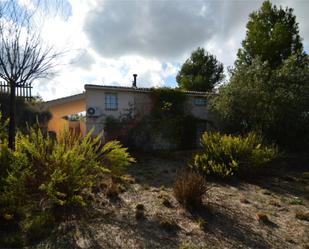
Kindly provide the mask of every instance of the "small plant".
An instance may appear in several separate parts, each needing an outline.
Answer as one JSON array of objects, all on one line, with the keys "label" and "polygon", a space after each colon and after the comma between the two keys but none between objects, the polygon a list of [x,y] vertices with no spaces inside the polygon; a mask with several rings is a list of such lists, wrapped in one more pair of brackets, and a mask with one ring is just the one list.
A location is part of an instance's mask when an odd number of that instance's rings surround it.
[{"label": "small plant", "polygon": [[177,232],[179,229],[179,227],[175,220],[174,221],[173,217],[162,215],[164,214],[158,214],[158,218],[160,227],[166,231],[166,232],[173,233]]},{"label": "small plant", "polygon": [[168,198],[164,197],[162,199],[162,203],[165,207],[170,208],[174,207],[173,206]]},{"label": "small plant", "polygon": [[271,199],[270,201],[269,199],[269,204],[276,207],[281,207],[281,205],[279,201],[277,200]]},{"label": "small plant", "polygon": [[196,220],[197,223],[200,228],[200,229],[204,229],[207,223],[206,220],[201,217],[198,217]]},{"label": "small plant", "polygon": [[168,208],[172,208],[173,206],[171,202],[170,201],[170,196],[163,190],[161,190],[158,196],[158,198],[160,198],[162,202],[163,205]]},{"label": "small plant", "polygon": [[121,190],[118,184],[116,183],[115,183],[112,179],[107,187],[106,192],[106,196],[110,198],[114,198],[118,197],[119,193],[120,195]]},{"label": "small plant", "polygon": [[200,175],[194,172],[188,171],[181,171],[177,176],[176,180],[173,187],[173,191],[176,198],[184,207],[189,208],[197,208],[201,206],[202,204],[202,199],[204,195],[207,191],[207,187],[205,179]]},{"label": "small plant", "polygon": [[183,241],[179,247],[179,249],[198,249],[198,247],[197,247],[192,243],[188,241],[184,241],[184,243]]},{"label": "small plant", "polygon": [[143,204],[137,204],[136,206],[136,210],[145,210],[145,208]]},{"label": "small plant", "polygon": [[142,184],[142,186],[144,189],[145,190],[150,190],[150,185],[146,183]]},{"label": "small plant", "polygon": [[26,239],[29,243],[33,243],[36,242],[49,235],[52,230],[55,223],[55,219],[54,216],[47,212],[43,212],[38,214],[23,221],[22,228],[26,235]]},{"label": "small plant", "polygon": [[240,200],[241,203],[246,204],[250,204],[251,202],[246,198],[244,197],[243,196]]},{"label": "small plant", "polygon": [[269,223],[270,221],[268,215],[264,213],[257,213],[257,218],[259,222],[265,223]]},{"label": "small plant", "polygon": [[264,190],[262,193],[265,195],[270,195],[268,196],[272,195],[272,192],[268,191],[269,190]]},{"label": "small plant", "polygon": [[290,200],[289,199],[289,204],[292,205],[304,205],[303,200],[297,197],[294,198]]},{"label": "small plant", "polygon": [[166,191],[166,187],[163,185],[160,186],[160,191]]},{"label": "small plant", "polygon": [[229,177],[235,175],[239,175],[243,176],[252,175],[276,157],[278,153],[277,148],[271,145],[269,146],[263,145],[262,137],[254,133],[250,133],[245,136],[241,136],[223,135],[219,133],[209,133],[205,132],[201,139],[201,144],[203,149],[202,153],[196,154],[193,161],[192,168],[203,175],[213,175],[221,177]]},{"label": "small plant", "polygon": [[295,215],[296,218],[301,220],[308,221],[309,221],[309,211],[297,211]]},{"label": "small plant", "polygon": [[309,243],[305,243],[307,244],[303,244],[303,249],[309,249]]},{"label": "small plant", "polygon": [[135,178],[129,175],[123,175],[125,176],[121,176],[121,181],[128,184],[134,184],[135,182]]},{"label": "small plant", "polygon": [[8,124],[9,119],[8,121],[8,119],[4,119],[0,110],[0,143],[5,139],[7,134],[6,133],[6,128]]},{"label": "small plant", "polygon": [[144,214],[145,208],[143,204],[137,204],[135,208],[135,216],[137,220],[143,219],[145,217]]}]

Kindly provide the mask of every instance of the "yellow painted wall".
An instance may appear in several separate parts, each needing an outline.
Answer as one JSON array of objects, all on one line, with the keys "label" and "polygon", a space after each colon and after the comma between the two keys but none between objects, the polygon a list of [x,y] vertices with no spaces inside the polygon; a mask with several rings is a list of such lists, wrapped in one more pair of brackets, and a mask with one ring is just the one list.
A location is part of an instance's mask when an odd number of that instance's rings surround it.
[{"label": "yellow painted wall", "polygon": [[56,132],[57,135],[61,130],[70,128],[69,127],[69,122],[62,118],[65,116],[85,111],[86,109],[85,99],[79,99],[81,100],[69,101],[66,103],[56,102],[49,105],[51,106],[47,109],[51,112],[52,116],[51,120],[48,123],[48,130],[51,131]]}]

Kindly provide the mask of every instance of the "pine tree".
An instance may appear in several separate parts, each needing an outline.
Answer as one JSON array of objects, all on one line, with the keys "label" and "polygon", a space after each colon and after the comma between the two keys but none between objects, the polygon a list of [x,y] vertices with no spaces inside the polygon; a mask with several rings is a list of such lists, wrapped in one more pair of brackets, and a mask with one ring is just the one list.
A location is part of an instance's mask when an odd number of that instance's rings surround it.
[{"label": "pine tree", "polygon": [[296,21],[296,17],[293,13],[293,8],[287,8],[283,9],[280,5],[279,9],[276,5],[272,5],[269,1],[265,1],[259,10],[250,14],[247,26],[246,38],[242,41],[242,47],[238,52],[237,59],[235,64],[236,68],[242,64],[249,65],[252,63],[253,59],[259,57],[263,62],[267,61],[271,68],[275,68],[283,63],[283,61],[293,54],[297,54],[300,59],[304,56],[303,47],[299,33],[298,23]]},{"label": "pine tree", "polygon": [[202,48],[200,47],[193,51],[191,55],[182,66],[180,71],[178,73],[176,79],[180,88],[187,90],[204,91],[208,91],[212,90],[215,85],[221,81],[224,77],[223,73],[224,69],[223,64],[218,61],[215,56],[211,55]]}]

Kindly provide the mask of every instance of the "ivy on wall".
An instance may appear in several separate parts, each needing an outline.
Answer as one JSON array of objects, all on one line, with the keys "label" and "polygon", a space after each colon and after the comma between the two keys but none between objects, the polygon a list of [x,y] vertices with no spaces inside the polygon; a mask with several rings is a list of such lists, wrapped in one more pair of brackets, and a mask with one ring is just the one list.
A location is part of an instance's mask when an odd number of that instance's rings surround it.
[{"label": "ivy on wall", "polygon": [[[134,119],[131,120],[127,119],[124,120],[120,118],[118,119],[108,117],[105,122],[105,131],[109,134],[119,134],[113,138],[121,139],[125,144],[131,148],[146,150],[157,150],[186,149],[193,148],[196,144],[196,130],[199,120],[185,112],[185,107],[186,97],[185,93],[177,89],[165,88],[154,88],[151,95],[152,101],[152,108],[151,112],[134,125]],[[127,129],[128,133],[124,134],[123,129]]]}]

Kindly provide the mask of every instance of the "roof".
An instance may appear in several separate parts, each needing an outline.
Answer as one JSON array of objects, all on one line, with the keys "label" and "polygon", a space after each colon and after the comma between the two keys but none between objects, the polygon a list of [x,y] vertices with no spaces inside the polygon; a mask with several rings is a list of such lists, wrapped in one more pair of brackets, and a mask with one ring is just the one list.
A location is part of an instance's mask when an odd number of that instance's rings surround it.
[{"label": "roof", "polygon": [[[154,91],[155,88],[143,88],[131,87],[117,86],[99,85],[87,84],[84,86],[85,90],[90,89],[106,90],[113,91],[135,92],[149,93],[153,91]],[[85,92],[82,93],[73,95],[52,100],[44,102],[44,106],[45,108],[49,108],[53,106],[70,102],[75,101],[81,100],[85,98]],[[184,93],[190,96],[206,96],[210,93],[207,92],[195,91],[185,91],[183,90]]]},{"label": "roof", "polygon": [[74,101],[76,101],[80,100],[85,99],[85,92],[82,93],[73,95],[60,98],[51,100],[49,101],[44,102],[44,106],[45,108],[49,108],[56,105],[63,104]]},{"label": "roof", "polygon": [[[155,90],[155,88],[149,88],[131,87],[118,86],[100,85],[87,84],[84,86],[85,90],[89,89],[108,90],[120,91],[137,92],[145,92],[143,93],[151,92]],[[209,94],[209,92],[195,91],[180,90],[183,92],[188,95],[203,96],[205,96]]]}]

